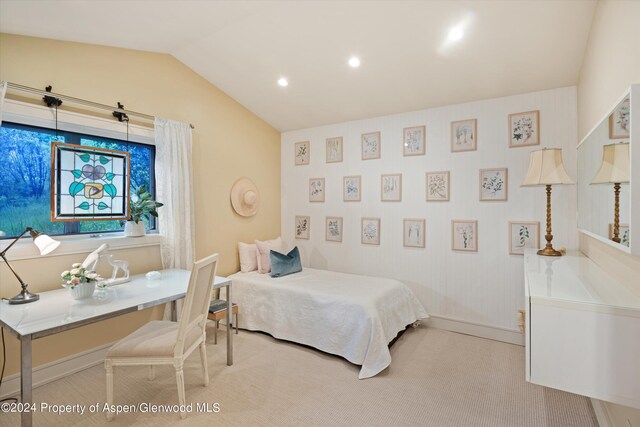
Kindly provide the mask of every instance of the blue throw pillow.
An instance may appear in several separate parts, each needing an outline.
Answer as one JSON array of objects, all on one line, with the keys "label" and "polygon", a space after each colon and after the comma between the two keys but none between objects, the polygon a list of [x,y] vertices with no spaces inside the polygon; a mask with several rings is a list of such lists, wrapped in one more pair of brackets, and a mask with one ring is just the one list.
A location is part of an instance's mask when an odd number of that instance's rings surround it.
[{"label": "blue throw pillow", "polygon": [[300,256],[298,248],[296,246],[286,255],[273,250],[270,251],[271,271],[270,275],[272,278],[279,277],[302,271]]}]

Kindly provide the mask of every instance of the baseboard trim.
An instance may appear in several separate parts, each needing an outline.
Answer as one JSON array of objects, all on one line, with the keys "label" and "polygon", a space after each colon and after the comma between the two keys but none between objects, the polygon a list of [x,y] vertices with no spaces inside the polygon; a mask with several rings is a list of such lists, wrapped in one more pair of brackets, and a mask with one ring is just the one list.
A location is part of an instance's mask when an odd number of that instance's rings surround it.
[{"label": "baseboard trim", "polygon": [[598,423],[600,427],[614,427],[610,417],[604,402],[596,399],[591,398],[590,400],[592,404]]},{"label": "baseboard trim", "polygon": [[449,318],[436,315],[431,315],[427,323],[430,327],[447,330],[459,333],[485,338],[517,345],[524,346],[525,342],[525,337],[518,330],[514,330],[492,326],[470,322],[458,319]]},{"label": "baseboard trim", "polygon": [[[41,386],[67,376],[97,365],[103,362],[107,352],[114,343],[110,343],[69,356],[35,367],[32,375],[33,388]],[[20,394],[20,374],[16,373],[6,377],[2,383],[2,390],[0,392],[0,399]]]}]

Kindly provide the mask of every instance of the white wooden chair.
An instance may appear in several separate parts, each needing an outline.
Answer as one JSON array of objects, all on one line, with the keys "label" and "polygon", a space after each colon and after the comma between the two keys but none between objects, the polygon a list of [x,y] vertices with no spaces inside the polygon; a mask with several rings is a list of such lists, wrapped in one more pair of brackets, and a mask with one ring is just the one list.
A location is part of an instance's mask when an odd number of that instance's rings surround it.
[{"label": "white wooden chair", "polygon": [[[117,366],[149,366],[149,379],[154,379],[154,365],[173,365],[176,372],[179,405],[184,409],[185,401],[185,393],[183,369],[184,360],[199,346],[204,379],[204,385],[208,387],[209,381],[205,344],[206,338],[206,323],[217,265],[218,253],[194,262],[180,320],[176,322],[168,321],[151,321],[110,347],[105,359],[107,394],[107,403],[113,406],[113,368]],[[107,411],[107,419],[113,419],[113,413]],[[186,412],[180,412],[181,418],[185,418]]]}]

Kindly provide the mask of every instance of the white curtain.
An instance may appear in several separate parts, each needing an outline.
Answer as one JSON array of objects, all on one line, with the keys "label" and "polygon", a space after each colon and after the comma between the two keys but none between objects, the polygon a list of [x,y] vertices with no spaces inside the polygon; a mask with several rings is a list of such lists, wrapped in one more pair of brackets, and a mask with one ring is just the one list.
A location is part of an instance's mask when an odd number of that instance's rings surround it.
[{"label": "white curtain", "polygon": [[7,82],[3,81],[0,81],[0,125],[1,127],[3,112],[3,105],[7,89]]},{"label": "white curtain", "polygon": [[192,174],[192,133],[189,124],[164,119],[155,118],[156,167],[156,199],[165,205],[158,210],[159,215],[158,222],[160,232],[163,236],[163,242],[161,248],[163,268],[174,268],[191,269],[195,254],[195,241]]}]

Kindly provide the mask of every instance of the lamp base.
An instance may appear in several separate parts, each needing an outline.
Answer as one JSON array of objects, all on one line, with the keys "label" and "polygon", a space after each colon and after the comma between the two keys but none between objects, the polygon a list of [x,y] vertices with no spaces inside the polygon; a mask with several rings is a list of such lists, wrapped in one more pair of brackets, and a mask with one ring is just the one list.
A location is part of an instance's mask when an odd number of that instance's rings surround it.
[{"label": "lamp base", "polygon": [[559,251],[556,250],[551,247],[546,247],[537,251],[537,254],[543,256],[562,256],[563,254]]},{"label": "lamp base", "polygon": [[8,303],[11,304],[23,304],[33,302],[39,300],[39,295],[37,294],[33,294],[29,292],[25,289],[23,289],[20,293],[12,298],[8,299]]}]

